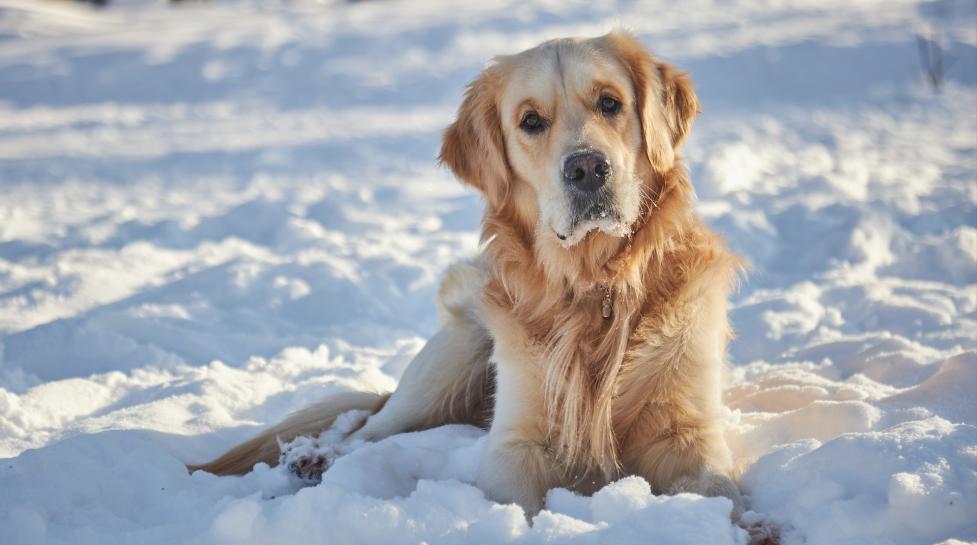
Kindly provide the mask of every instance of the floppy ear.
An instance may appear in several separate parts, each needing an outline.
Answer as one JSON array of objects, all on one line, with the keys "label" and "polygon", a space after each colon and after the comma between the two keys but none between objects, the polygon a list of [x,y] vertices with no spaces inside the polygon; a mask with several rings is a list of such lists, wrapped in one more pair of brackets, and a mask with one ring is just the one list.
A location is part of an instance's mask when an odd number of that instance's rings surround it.
[{"label": "floppy ear", "polygon": [[610,33],[604,38],[629,72],[635,92],[638,114],[642,127],[643,142],[649,161],[659,172],[665,172],[674,166],[676,152],[689,131],[700,106],[691,81],[685,72],[678,71],[670,65],[656,59],[630,34],[618,31]]},{"label": "floppy ear", "polygon": [[459,109],[456,120],[444,132],[439,161],[449,167],[458,178],[481,191],[491,207],[498,207],[503,201],[508,190],[509,171],[497,102],[497,92],[500,77],[491,66],[468,86],[463,102]]}]

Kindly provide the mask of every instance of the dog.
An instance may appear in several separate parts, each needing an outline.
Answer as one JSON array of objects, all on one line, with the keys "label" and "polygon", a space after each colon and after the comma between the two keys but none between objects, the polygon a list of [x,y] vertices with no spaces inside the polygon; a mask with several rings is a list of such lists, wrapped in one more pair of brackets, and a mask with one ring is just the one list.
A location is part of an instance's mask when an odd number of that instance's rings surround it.
[{"label": "dog", "polygon": [[[552,40],[515,55],[498,57],[469,85],[454,122],[444,132],[439,161],[485,197],[481,254],[449,267],[438,292],[440,328],[411,362],[393,394],[347,393],[302,410],[210,463],[188,467],[222,475],[247,473],[257,462],[278,463],[281,441],[320,434],[342,413],[365,410],[370,415],[344,435],[348,441],[376,441],[394,434],[452,423],[466,423],[488,428],[487,449],[477,473],[477,485],[491,500],[519,504],[530,514],[540,511],[546,491],[561,486],[587,495],[623,475],[640,475],[659,493],[690,492],[732,499],[734,520],[744,507],[734,478],[732,457],[723,435],[722,383],[726,345],[731,336],[726,302],[739,277],[741,262],[693,211],[694,191],[678,152],[700,108],[689,76],[653,56],[630,33],[615,31],[597,38]],[[293,462],[292,469],[308,475],[326,470],[329,459]]]}]

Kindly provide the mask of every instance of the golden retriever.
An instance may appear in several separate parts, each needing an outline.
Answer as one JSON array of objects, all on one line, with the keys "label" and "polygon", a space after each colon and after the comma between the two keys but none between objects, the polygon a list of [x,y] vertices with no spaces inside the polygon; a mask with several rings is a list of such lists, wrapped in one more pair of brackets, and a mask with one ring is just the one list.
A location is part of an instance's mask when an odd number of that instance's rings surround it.
[{"label": "golden retriever", "polygon": [[[540,510],[547,489],[562,486],[588,494],[621,475],[642,475],[657,493],[692,492],[730,497],[736,517],[742,508],[739,492],[731,477],[732,459],[723,435],[721,397],[725,347],[728,339],[727,298],[741,263],[692,210],[693,189],[678,152],[700,107],[688,76],[654,57],[628,33],[614,32],[594,39],[555,39],[518,54],[499,57],[470,84],[455,121],[445,131],[439,160],[485,197],[482,255],[449,268],[439,292],[440,329],[408,366],[394,394],[345,394],[307,408],[208,464],[190,467],[218,474],[244,474],[258,461],[274,465],[279,459],[279,441],[322,432],[342,413],[359,408],[373,413],[348,439],[374,441],[398,433],[453,423],[471,423],[488,428],[488,446],[477,474],[477,485],[493,500],[519,503],[529,514]],[[298,470],[322,471],[322,463]]]}]

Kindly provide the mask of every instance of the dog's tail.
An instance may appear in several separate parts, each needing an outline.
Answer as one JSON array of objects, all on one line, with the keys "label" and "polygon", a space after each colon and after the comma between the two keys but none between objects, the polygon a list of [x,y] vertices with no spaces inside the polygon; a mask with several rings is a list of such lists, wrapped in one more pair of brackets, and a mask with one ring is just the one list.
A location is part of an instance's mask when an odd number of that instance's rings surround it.
[{"label": "dog's tail", "polygon": [[187,465],[189,471],[203,470],[216,475],[242,475],[251,471],[255,464],[263,462],[271,466],[277,465],[280,453],[279,442],[288,442],[298,436],[316,436],[330,427],[337,416],[351,410],[368,410],[374,413],[380,410],[390,394],[358,392],[349,392],[332,396],[325,400],[290,414],[285,420],[255,437],[233,448],[213,461],[200,465]]}]

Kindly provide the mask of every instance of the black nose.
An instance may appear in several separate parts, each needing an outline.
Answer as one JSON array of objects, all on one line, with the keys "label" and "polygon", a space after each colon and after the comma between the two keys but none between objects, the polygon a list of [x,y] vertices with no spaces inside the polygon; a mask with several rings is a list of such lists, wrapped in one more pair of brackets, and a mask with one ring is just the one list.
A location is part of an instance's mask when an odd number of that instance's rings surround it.
[{"label": "black nose", "polygon": [[606,183],[611,171],[610,165],[603,153],[596,151],[580,151],[567,158],[563,167],[563,173],[564,181],[576,189],[587,192],[593,192],[599,189]]}]

